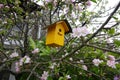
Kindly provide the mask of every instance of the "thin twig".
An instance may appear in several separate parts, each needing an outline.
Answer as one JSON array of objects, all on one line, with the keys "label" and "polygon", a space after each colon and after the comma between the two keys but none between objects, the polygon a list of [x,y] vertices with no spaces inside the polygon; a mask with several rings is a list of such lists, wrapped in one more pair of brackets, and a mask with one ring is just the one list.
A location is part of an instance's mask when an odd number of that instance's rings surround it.
[{"label": "thin twig", "polygon": [[1,50],[0,49],[0,53],[1,53],[8,59],[10,58]]},{"label": "thin twig", "polygon": [[27,78],[27,80],[29,80],[32,74],[33,74],[33,70],[34,72],[35,70],[39,64],[40,63],[37,63],[34,68],[33,68],[31,72]]},{"label": "thin twig", "polygon": [[106,48],[102,48],[94,45],[86,44],[86,46],[91,47],[105,51],[106,51],[118,54],[120,55],[120,52],[112,50]]},{"label": "thin twig", "polygon": [[63,62],[67,62],[65,63],[72,65],[74,67],[78,68],[87,72],[88,73],[90,73],[95,76],[101,78],[99,79],[107,80],[105,78],[98,75],[88,70],[85,70],[78,66],[66,61]]}]

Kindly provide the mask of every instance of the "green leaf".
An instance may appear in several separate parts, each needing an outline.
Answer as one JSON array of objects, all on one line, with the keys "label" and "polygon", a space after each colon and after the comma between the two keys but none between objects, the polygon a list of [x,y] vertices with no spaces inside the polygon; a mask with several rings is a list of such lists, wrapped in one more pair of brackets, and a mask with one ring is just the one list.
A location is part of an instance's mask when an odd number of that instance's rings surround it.
[{"label": "green leaf", "polygon": [[6,4],[8,2],[5,0],[0,0],[0,3],[2,3]]},{"label": "green leaf", "polygon": [[114,42],[114,43],[118,48],[120,45],[120,40],[115,39]]},{"label": "green leaf", "polygon": [[92,2],[97,3],[97,1],[95,0],[91,0]]},{"label": "green leaf", "polygon": [[118,17],[113,16],[112,18],[116,20],[117,21],[118,21]]},{"label": "green leaf", "polygon": [[113,35],[115,33],[115,29],[113,28],[109,30],[108,33],[108,34]]},{"label": "green leaf", "polygon": [[48,8],[52,10],[53,8],[53,7],[52,3],[48,3]]},{"label": "green leaf", "polygon": [[71,3],[69,6],[69,11],[71,12],[73,8]]},{"label": "green leaf", "polygon": [[40,56],[43,56],[50,55],[51,51],[50,53],[50,48],[48,46],[42,49],[41,50],[42,53],[40,53]]},{"label": "green leaf", "polygon": [[30,36],[29,38],[29,44],[32,49],[35,49],[36,47],[36,45],[34,41]]},{"label": "green leaf", "polygon": [[59,80],[64,80],[64,77],[60,77]]},{"label": "green leaf", "polygon": [[53,80],[51,76],[48,76],[47,80]]}]

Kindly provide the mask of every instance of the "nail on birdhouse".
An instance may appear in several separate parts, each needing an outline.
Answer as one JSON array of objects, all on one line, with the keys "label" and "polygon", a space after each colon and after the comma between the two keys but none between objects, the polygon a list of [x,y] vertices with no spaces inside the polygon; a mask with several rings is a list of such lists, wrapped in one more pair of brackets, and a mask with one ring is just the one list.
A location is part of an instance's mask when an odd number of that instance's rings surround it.
[{"label": "nail on birdhouse", "polygon": [[55,47],[64,46],[64,38],[65,34],[72,32],[72,27],[71,29],[70,25],[67,20],[61,20],[59,21],[54,23],[48,26],[48,28],[46,38],[46,45],[48,46]]}]

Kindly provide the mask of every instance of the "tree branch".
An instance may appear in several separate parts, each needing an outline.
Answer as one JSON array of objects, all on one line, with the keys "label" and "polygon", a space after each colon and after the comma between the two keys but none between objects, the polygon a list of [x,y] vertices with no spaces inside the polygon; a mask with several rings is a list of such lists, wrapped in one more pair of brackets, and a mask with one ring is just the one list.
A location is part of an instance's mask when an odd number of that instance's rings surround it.
[{"label": "tree branch", "polygon": [[107,80],[103,77],[101,77],[101,76],[94,73],[88,70],[85,70],[80,67],[77,65],[75,65],[69,62],[65,61],[66,63],[71,65],[72,66],[80,69],[86,71],[84,72],[90,73],[94,76],[99,77],[97,78],[101,78],[101,80]]},{"label": "tree branch", "polygon": [[114,12],[115,14],[118,9],[119,9],[120,5],[120,0],[119,2],[115,9],[114,10],[107,19],[97,31],[89,38],[82,44],[70,53],[64,57],[63,57],[59,60],[63,60],[68,57],[72,56],[75,52],[79,50],[85,46],[84,44],[86,44],[88,42],[98,34],[104,27],[110,20],[114,14]]},{"label": "tree branch", "polygon": [[112,50],[106,48],[102,48],[94,45],[86,44],[85,46],[91,47],[105,51],[106,51],[118,54],[120,55],[120,52]]},{"label": "tree branch", "polygon": [[84,42],[87,42],[96,36],[104,27],[110,20],[114,14],[114,12],[115,14],[118,9],[119,9],[120,5],[120,0],[119,2],[115,9],[114,10],[107,19],[97,31],[89,38],[87,38],[89,39]]}]

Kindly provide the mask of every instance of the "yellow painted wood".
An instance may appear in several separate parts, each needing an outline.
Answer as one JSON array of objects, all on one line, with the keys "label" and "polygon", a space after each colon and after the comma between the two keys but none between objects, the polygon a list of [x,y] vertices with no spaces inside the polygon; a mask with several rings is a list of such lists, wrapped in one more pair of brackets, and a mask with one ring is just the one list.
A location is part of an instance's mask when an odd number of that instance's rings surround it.
[{"label": "yellow painted wood", "polygon": [[61,21],[57,22],[53,24],[48,26],[48,28],[46,38],[46,45],[54,47],[64,46],[64,38],[65,32],[68,32],[69,30],[68,26],[67,25],[64,21]]}]

